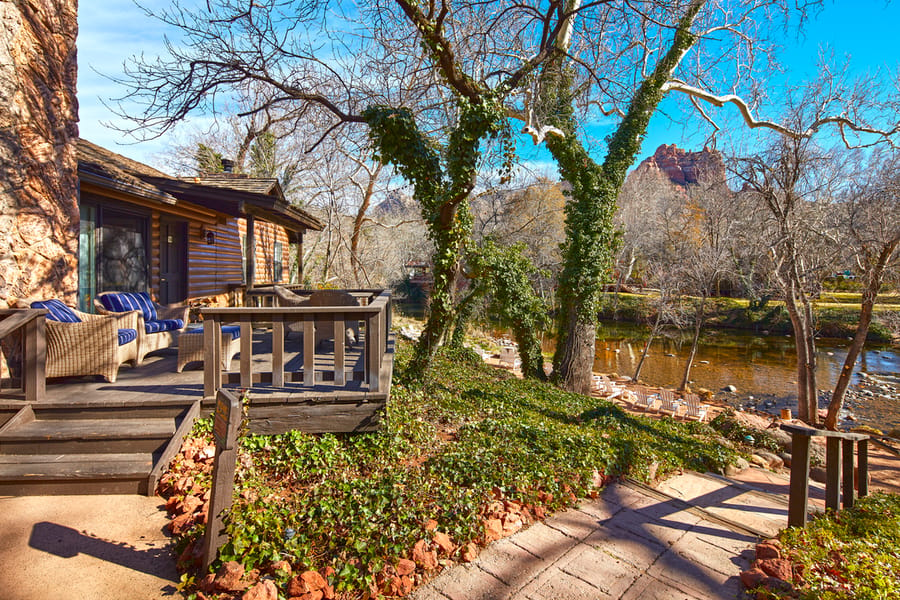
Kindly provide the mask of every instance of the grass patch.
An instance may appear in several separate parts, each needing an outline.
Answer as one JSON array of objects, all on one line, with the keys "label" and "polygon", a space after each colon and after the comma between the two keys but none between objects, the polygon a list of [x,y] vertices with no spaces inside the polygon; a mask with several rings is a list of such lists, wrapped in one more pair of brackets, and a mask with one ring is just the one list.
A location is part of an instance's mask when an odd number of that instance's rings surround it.
[{"label": "grass patch", "polygon": [[882,600],[900,598],[900,522],[900,496],[877,493],[866,498],[859,499],[853,508],[836,513],[830,513],[814,520],[804,529],[793,528],[783,531],[780,537],[785,552],[795,565],[795,571],[802,574],[799,597],[805,600]]},{"label": "grass patch", "polygon": [[[238,560],[248,569],[267,569],[278,560],[288,560],[295,569],[330,573],[330,581],[341,597],[354,598],[383,592],[399,559],[414,558],[415,546],[434,548],[436,531],[448,535],[457,549],[436,548],[443,560],[458,561],[466,545],[485,543],[488,521],[500,511],[513,511],[526,522],[575,503],[577,497],[592,496],[610,477],[627,475],[646,481],[652,471],[661,474],[684,468],[721,471],[737,454],[716,442],[717,433],[705,424],[655,420],[628,414],[607,401],[569,393],[540,382],[521,380],[487,366],[470,350],[440,353],[427,382],[407,381],[403,376],[410,349],[401,341],[386,428],[378,433],[309,435],[297,432],[276,436],[247,436],[242,438],[234,508],[228,520],[229,541],[221,551],[222,560]],[[182,547],[200,534],[200,526],[188,531]],[[429,570],[417,560],[420,574]]]}]

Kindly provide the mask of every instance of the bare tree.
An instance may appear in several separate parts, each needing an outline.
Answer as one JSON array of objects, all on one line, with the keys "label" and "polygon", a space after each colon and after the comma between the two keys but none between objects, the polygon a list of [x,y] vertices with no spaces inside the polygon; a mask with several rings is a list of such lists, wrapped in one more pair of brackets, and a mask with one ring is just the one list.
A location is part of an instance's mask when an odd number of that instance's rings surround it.
[{"label": "bare tree", "polygon": [[880,152],[864,160],[864,168],[860,170],[858,179],[845,189],[833,213],[835,229],[843,233],[844,247],[862,285],[862,296],[859,321],[829,403],[824,425],[831,430],[837,429],[837,420],[856,362],[865,342],[878,295],[886,278],[897,270],[900,257],[897,249],[900,244],[900,181],[898,157],[896,153]]}]

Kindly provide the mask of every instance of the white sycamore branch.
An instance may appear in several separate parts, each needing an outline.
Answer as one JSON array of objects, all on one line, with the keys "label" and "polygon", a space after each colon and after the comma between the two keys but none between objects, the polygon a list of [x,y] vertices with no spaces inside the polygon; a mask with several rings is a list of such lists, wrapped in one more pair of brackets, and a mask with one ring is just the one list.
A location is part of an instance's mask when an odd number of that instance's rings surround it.
[{"label": "white sycamore branch", "polygon": [[[846,136],[847,129],[858,133],[877,135],[889,141],[891,137],[900,132],[900,123],[896,124],[892,129],[884,130],[858,124],[843,114],[821,117],[817,119],[804,130],[796,130],[775,122],[767,120],[757,120],[753,115],[750,108],[744,99],[734,94],[719,95],[678,80],[669,80],[663,87],[662,92],[677,91],[690,96],[695,105],[697,99],[704,101],[717,107],[721,107],[728,103],[734,104],[742,115],[744,121],[749,128],[768,128],[793,139],[800,139],[809,138],[824,126],[829,125],[835,125],[839,128],[842,139],[847,147],[852,146]],[[704,117],[711,122],[710,118],[701,110]]]}]

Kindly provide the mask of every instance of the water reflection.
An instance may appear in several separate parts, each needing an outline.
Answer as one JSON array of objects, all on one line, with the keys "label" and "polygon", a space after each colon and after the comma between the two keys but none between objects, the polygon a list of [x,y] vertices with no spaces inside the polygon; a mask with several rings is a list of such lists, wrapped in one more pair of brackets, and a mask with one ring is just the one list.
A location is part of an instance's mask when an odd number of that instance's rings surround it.
[{"label": "water reflection", "polygon": [[[763,336],[728,330],[710,330],[703,336],[691,373],[691,386],[719,392],[730,384],[737,388],[739,398],[750,396],[796,401],[796,368],[793,341],[790,336],[775,335]],[[594,371],[633,376],[648,334],[648,329],[633,324],[603,323],[599,329]],[[672,387],[680,385],[690,347],[690,334],[673,331],[654,339],[640,377],[649,384]],[[877,394],[851,407],[860,422],[883,428],[900,427],[900,401],[894,398],[878,398]],[[846,355],[847,340],[823,339],[818,342],[818,386],[821,391],[833,389]],[[896,377],[900,371],[900,353],[889,347],[871,346],[862,351],[856,370],[879,376]],[[857,374],[854,383],[861,381]]]}]

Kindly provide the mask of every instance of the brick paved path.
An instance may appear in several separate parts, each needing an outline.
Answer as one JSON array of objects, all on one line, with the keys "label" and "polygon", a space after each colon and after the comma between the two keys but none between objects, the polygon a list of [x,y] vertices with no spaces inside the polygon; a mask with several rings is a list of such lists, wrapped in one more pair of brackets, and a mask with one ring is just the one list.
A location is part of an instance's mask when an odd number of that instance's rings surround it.
[{"label": "brick paved path", "polygon": [[492,544],[472,563],[451,568],[413,594],[414,600],[572,600],[591,599],[696,600],[740,597],[744,591],[737,574],[748,567],[757,537],[734,531],[682,508],[679,501],[661,500],[620,483],[608,486],[599,498],[558,514],[515,535]]}]

